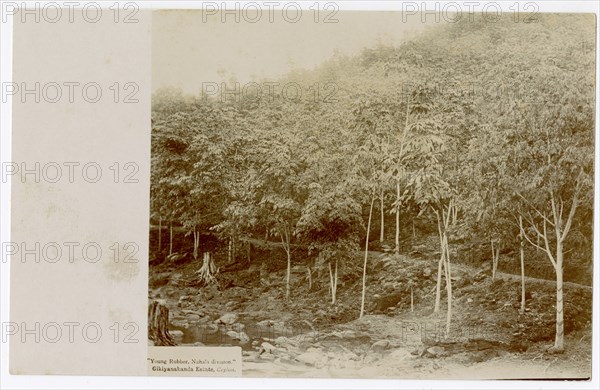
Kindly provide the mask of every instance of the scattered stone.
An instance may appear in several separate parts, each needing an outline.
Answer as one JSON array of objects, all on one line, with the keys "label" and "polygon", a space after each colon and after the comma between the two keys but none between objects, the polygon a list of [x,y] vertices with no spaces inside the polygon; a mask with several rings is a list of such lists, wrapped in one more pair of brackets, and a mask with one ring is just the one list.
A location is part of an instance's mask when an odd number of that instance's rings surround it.
[{"label": "scattered stone", "polygon": [[237,321],[238,317],[236,313],[227,313],[223,315],[215,322],[221,323],[226,325],[230,325],[235,323]]},{"label": "scattered stone", "polygon": [[205,313],[188,309],[183,309],[182,308],[181,313],[185,315],[185,318],[190,320],[194,320],[196,321],[205,316]]},{"label": "scattered stone", "polygon": [[209,323],[205,325],[203,331],[207,333],[208,334],[213,334],[218,332],[219,330],[219,326],[213,323]]},{"label": "scattered stone", "polygon": [[276,345],[290,344],[290,340],[287,337],[281,336],[279,337],[277,337],[274,341]]},{"label": "scattered stone", "polygon": [[370,349],[373,351],[378,352],[382,352],[386,350],[390,347],[390,343],[389,340],[380,340],[371,345]]},{"label": "scattered stone", "polygon": [[445,351],[443,347],[437,346],[432,346],[434,347],[429,347],[425,352],[424,356],[426,357],[433,358],[441,357],[445,355]]},{"label": "scattered stone", "polygon": [[262,355],[263,353],[272,354],[277,350],[276,347],[271,344],[267,342],[263,342],[261,345],[261,347],[259,350],[259,354]]},{"label": "scattered stone", "polygon": [[184,320],[177,320],[175,319],[171,321],[171,324],[174,326],[183,328],[187,329],[189,328],[189,324],[187,320],[183,319]]},{"label": "scattered stone", "polygon": [[343,331],[334,331],[332,334],[332,336],[334,336],[338,338],[347,339],[355,338],[357,336],[355,331],[349,330],[345,330]]},{"label": "scattered stone", "polygon": [[180,330],[169,330],[170,335],[176,338],[183,338],[184,332]]},{"label": "scattered stone", "polygon": [[226,333],[228,337],[232,338],[232,339],[240,341],[241,344],[244,344],[250,341],[250,339],[246,333],[244,332],[236,332],[231,330]]}]

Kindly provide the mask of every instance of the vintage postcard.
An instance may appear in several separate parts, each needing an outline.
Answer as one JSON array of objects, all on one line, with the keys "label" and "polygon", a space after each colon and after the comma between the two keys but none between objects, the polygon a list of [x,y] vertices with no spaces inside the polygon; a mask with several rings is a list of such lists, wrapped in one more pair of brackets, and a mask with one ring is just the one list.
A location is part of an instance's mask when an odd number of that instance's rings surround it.
[{"label": "vintage postcard", "polygon": [[598,335],[596,239],[597,30],[598,3],[584,1],[572,6],[538,2],[187,2],[180,4],[129,2],[2,2],[3,53],[12,56],[2,73],[2,296],[2,360],[11,387],[30,375],[161,376],[188,386],[184,376],[215,385],[221,377],[257,386],[250,378],[345,378],[411,380],[412,387],[492,386],[483,380],[523,380],[520,385],[540,388],[550,379],[578,389],[598,386]]}]

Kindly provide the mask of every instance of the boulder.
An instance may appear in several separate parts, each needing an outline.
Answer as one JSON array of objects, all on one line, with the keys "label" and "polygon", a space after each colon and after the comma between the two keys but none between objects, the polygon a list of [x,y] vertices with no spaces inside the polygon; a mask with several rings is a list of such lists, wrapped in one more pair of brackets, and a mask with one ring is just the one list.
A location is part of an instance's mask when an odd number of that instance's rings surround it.
[{"label": "boulder", "polygon": [[250,339],[246,333],[244,332],[238,332],[230,330],[226,333],[228,337],[232,338],[232,339],[240,341],[240,343],[244,344],[250,341]]},{"label": "boulder", "polygon": [[267,342],[263,342],[259,350],[259,354],[261,355],[264,353],[268,354],[272,354],[277,350],[276,347],[271,344]]},{"label": "boulder", "polygon": [[227,325],[231,325],[237,322],[238,317],[236,313],[226,313],[221,316],[216,322]]}]

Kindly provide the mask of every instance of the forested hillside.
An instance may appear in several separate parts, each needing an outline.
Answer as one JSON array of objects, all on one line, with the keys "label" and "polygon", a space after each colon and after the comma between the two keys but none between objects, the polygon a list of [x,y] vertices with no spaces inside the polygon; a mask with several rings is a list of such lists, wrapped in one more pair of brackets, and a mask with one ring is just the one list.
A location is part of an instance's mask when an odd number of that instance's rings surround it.
[{"label": "forested hillside", "polygon": [[[572,286],[567,305],[563,294],[565,282],[591,286],[593,255],[593,208],[595,72],[595,23],[593,15],[543,15],[534,23],[517,23],[508,16],[494,23],[484,19],[434,26],[398,47],[376,46],[351,57],[336,55],[314,70],[294,71],[277,83],[302,87],[299,97],[292,88],[259,94],[257,88],[241,88],[224,96],[185,96],[178,90],[162,89],[154,95],[152,108],[151,273],[163,277],[193,269],[194,288],[226,290],[230,286],[271,286],[280,290],[273,304],[300,309],[293,303],[313,299],[321,311],[341,313],[334,322],[346,322],[387,309],[379,297],[399,294],[396,316],[426,306],[442,316],[448,333],[455,315],[466,306],[467,294],[490,294],[514,294],[514,316],[523,315],[536,305],[551,328],[553,351],[564,351],[565,324],[591,313],[591,290]],[[394,279],[390,291],[379,291],[387,278]],[[243,274],[248,270],[261,270],[244,283]],[[523,321],[530,333],[540,323]],[[532,298],[529,288],[545,286]],[[515,276],[499,288],[507,273]],[[581,295],[580,308],[569,310]],[[547,280],[528,283],[529,277]]]}]

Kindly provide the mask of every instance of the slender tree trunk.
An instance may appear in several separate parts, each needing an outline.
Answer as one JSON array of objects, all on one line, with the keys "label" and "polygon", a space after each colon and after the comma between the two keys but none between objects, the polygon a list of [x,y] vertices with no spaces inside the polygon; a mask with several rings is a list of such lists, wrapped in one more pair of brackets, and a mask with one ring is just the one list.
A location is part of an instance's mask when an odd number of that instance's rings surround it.
[{"label": "slender tree trunk", "polygon": [[170,256],[173,252],[173,232],[172,221],[170,221],[170,235],[169,250],[169,254]]},{"label": "slender tree trunk", "polygon": [[246,245],[246,263],[249,265],[251,262],[251,256],[252,248],[253,248],[251,243],[249,242],[247,242]]},{"label": "slender tree trunk", "polygon": [[[364,314],[364,310],[366,289],[366,274],[368,258],[368,250],[370,230],[371,225],[372,215],[375,198],[375,192],[373,192],[372,200],[371,202],[368,222],[366,235],[365,252],[363,268],[362,287],[361,306],[359,318],[362,318]],[[382,213],[382,223],[381,228],[383,233],[383,210]],[[383,192],[382,190],[381,195],[382,207],[383,205]]]},{"label": "slender tree trunk", "polygon": [[499,262],[499,258],[501,247],[501,242],[499,242],[496,248],[495,263],[495,273],[499,272],[498,271]]},{"label": "slender tree trunk", "polygon": [[492,280],[495,280],[497,270],[498,266],[499,257],[500,249],[499,244],[495,249],[494,245],[494,241],[492,240],[491,239],[492,259]]},{"label": "slender tree trunk", "polygon": [[445,258],[445,248],[443,239],[442,224],[438,210],[434,210],[437,218],[438,226],[438,231],[440,242],[440,248],[441,252],[440,259],[438,263],[438,270],[436,288],[436,294],[434,308],[434,313],[439,311],[440,307],[441,293],[441,288],[442,272],[445,272],[444,268]]},{"label": "slender tree trunk", "polygon": [[413,286],[411,286],[411,312],[414,312],[414,297]]},{"label": "slender tree trunk", "polygon": [[492,262],[492,280],[496,279],[495,278],[495,252],[493,238],[491,241],[491,250],[492,254],[491,258]]},{"label": "slender tree trunk", "polygon": [[400,181],[398,178],[396,185],[396,193],[397,197],[396,200],[397,204],[396,209],[396,221],[395,242],[395,251],[394,249],[395,254],[399,254],[400,252]]},{"label": "slender tree trunk", "polygon": [[196,242],[195,244],[197,253],[200,249],[200,239],[201,235],[199,231],[197,231],[196,234]]},{"label": "slender tree trunk", "polygon": [[447,287],[447,301],[448,299],[447,315],[446,334],[449,335],[450,333],[451,322],[452,312],[452,301],[453,297],[452,290],[451,271],[448,238],[446,232],[444,237],[446,250],[446,263],[445,265],[447,281],[446,285]]},{"label": "slender tree trunk", "polygon": [[197,243],[196,236],[196,232],[194,229],[193,234],[193,258],[196,259],[197,259],[198,255]]},{"label": "slender tree trunk", "polygon": [[[529,243],[543,251],[545,251],[555,270],[556,276],[556,324],[555,343],[553,348],[556,352],[560,352],[564,351],[564,312],[563,289],[563,269],[564,251],[563,244],[569,233],[579,201],[579,195],[583,185],[582,179],[583,171],[581,171],[577,180],[568,216],[565,222],[563,219],[563,203],[561,199],[557,202],[555,193],[550,191],[550,198],[552,209],[551,214],[554,220],[553,224],[556,237],[556,252],[554,256],[551,250],[547,230],[547,223],[551,223],[546,214],[536,210],[537,213],[542,217],[543,229],[540,229],[533,219],[529,218],[529,223],[536,233],[538,238],[544,242],[544,247],[533,242],[523,230],[522,234]],[[518,194],[524,199],[522,195]]]},{"label": "slender tree trunk", "polygon": [[235,262],[237,257],[237,241],[238,241],[236,232],[233,236],[232,239],[232,258],[233,262]]},{"label": "slender tree trunk", "polygon": [[383,183],[381,188],[380,195],[380,242],[383,243],[385,239],[385,235],[384,231],[385,225],[385,220],[384,216],[385,212],[384,207],[384,194]]},{"label": "slender tree trunk", "polygon": [[334,260],[335,263],[334,270],[332,270],[331,263],[331,261],[328,262],[328,266],[330,279],[331,298],[331,303],[333,306],[336,302],[337,284],[338,267],[337,260],[338,259]]},{"label": "slender tree trunk", "polygon": [[309,291],[312,290],[312,271],[310,267],[311,266],[307,266],[306,271],[307,269],[307,277],[309,285],[308,289]]},{"label": "slender tree trunk", "polygon": [[400,172],[401,168],[400,163],[401,159],[403,156],[404,146],[409,127],[408,124],[409,120],[410,96],[407,100],[406,109],[405,124],[400,144],[399,159],[398,172],[398,176],[396,183],[396,199],[397,203],[396,212],[396,230],[395,245],[396,243],[395,253],[399,255],[400,249],[400,189]]},{"label": "slender tree trunk", "polygon": [[336,304],[337,290],[338,270],[338,262],[336,258],[335,262],[334,281],[333,285],[332,304]]},{"label": "slender tree trunk", "polygon": [[231,264],[232,262],[232,241],[231,236],[228,241],[228,264]]},{"label": "slender tree trunk", "polygon": [[434,209],[438,223],[438,232],[440,239],[440,246],[441,252],[440,261],[438,267],[438,276],[436,290],[436,300],[434,308],[434,312],[438,312],[440,306],[441,282],[442,268],[443,268],[446,281],[446,285],[448,304],[446,324],[446,332],[448,335],[450,331],[452,312],[452,286],[451,277],[450,255],[448,237],[448,231],[451,221],[455,221],[456,217],[456,213],[454,209],[453,201],[451,200],[445,211],[442,207],[441,216],[439,211]]},{"label": "slender tree trunk", "polygon": [[335,302],[335,289],[333,273],[331,265],[331,261],[328,262],[328,266],[330,281],[331,301],[332,304],[336,303]]},{"label": "slender tree trunk", "polygon": [[563,291],[563,250],[562,243],[559,239],[556,246],[557,247],[556,260],[556,292],[556,332],[554,349],[558,351],[564,351],[564,324]]},{"label": "slender tree trunk", "polygon": [[290,236],[287,224],[286,226],[281,227],[280,235],[284,249],[286,253],[287,259],[286,284],[286,294],[285,296],[286,300],[289,299],[290,291],[291,266],[291,257]]},{"label": "slender tree trunk", "polygon": [[443,249],[442,248],[442,253],[440,259],[438,263],[438,272],[436,288],[436,295],[435,299],[434,312],[438,312],[440,308],[441,292],[441,288],[442,272],[444,272],[444,254],[445,250]]},{"label": "slender tree trunk", "polygon": [[159,216],[159,226],[158,243],[158,251],[160,254],[162,247],[162,218],[163,217]]},{"label": "slender tree trunk", "polygon": [[522,315],[525,311],[526,300],[525,293],[526,295],[525,284],[525,280],[524,257],[524,246],[523,227],[522,216],[519,216],[519,224],[520,232],[519,236],[520,240],[520,256],[521,278],[521,302],[520,311]]},{"label": "slender tree trunk", "polygon": [[289,299],[290,291],[290,287],[291,267],[291,252],[289,248],[289,246],[286,250],[287,258],[287,262],[286,283],[286,300]]},{"label": "slender tree trunk", "polygon": [[194,259],[197,259],[199,254],[199,253],[200,233],[198,232],[194,229],[193,233],[194,243],[193,255]]}]

